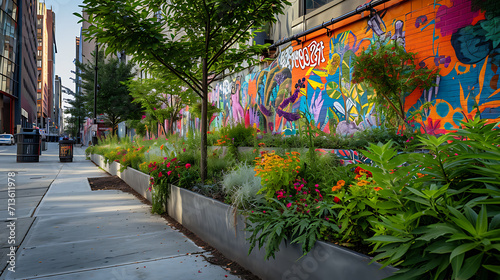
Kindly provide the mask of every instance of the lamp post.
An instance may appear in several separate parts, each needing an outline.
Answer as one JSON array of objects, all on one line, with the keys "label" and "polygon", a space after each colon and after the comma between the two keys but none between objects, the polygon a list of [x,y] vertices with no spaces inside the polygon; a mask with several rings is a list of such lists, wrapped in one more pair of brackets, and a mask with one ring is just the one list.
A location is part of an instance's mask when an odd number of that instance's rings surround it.
[{"label": "lamp post", "polygon": [[98,44],[96,39],[95,46],[95,61],[94,90],[94,118],[95,132],[92,136],[92,142],[94,146],[97,145],[98,140],[97,135],[98,131],[97,116],[97,101],[98,81]]}]

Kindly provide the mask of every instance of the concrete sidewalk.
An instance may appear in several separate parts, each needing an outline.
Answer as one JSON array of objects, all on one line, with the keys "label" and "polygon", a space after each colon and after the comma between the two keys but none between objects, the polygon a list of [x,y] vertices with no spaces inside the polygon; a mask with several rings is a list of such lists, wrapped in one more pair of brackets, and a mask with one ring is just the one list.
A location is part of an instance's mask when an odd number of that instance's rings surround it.
[{"label": "concrete sidewalk", "polygon": [[11,265],[7,263],[10,248],[8,243],[10,232],[7,226],[13,221],[7,210],[8,202],[7,184],[1,184],[0,195],[0,219],[5,225],[0,228],[1,252],[0,256],[2,273],[0,279],[239,279],[221,267],[208,263],[203,256],[209,257],[209,253],[203,250],[182,234],[168,226],[162,217],[150,214],[150,207],[142,203],[132,195],[116,191],[91,191],[87,178],[105,176],[109,175],[84,158],[84,148],[75,148],[74,163],[59,163],[57,143],[49,143],[49,151],[44,151],[39,163],[16,163],[15,147],[0,146],[0,181],[8,183],[8,172],[16,172],[15,238],[16,245],[20,245],[16,255],[15,272],[7,270]]}]

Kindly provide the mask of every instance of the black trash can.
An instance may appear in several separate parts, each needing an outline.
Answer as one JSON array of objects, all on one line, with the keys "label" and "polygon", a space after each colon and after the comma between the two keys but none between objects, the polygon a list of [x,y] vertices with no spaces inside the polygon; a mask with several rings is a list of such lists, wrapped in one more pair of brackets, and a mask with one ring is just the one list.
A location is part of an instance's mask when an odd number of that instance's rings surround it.
[{"label": "black trash can", "polygon": [[73,160],[73,149],[74,141],[70,140],[62,140],[60,141],[59,142],[59,154],[60,162],[72,162]]},{"label": "black trash can", "polygon": [[41,139],[39,129],[29,128],[22,128],[20,133],[17,136],[17,162],[39,162],[39,156],[41,152]]}]

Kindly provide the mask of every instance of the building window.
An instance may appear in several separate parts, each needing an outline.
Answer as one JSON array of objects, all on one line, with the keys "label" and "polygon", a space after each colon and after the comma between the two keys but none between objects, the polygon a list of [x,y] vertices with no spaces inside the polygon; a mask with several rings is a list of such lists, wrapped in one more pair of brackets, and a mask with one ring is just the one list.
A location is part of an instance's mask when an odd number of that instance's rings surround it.
[{"label": "building window", "polygon": [[302,15],[303,14],[307,14],[320,7],[330,2],[332,2],[335,0],[304,0],[303,3]]}]

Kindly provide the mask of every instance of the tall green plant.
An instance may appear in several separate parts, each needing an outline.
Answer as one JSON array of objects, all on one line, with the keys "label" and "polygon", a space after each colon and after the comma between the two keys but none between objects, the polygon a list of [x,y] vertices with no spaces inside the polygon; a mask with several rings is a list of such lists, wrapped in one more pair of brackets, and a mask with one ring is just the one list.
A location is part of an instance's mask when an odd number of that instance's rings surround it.
[{"label": "tall green plant", "polygon": [[378,41],[374,42],[370,48],[362,52],[359,56],[354,58],[354,69],[352,73],[353,78],[352,83],[366,83],[376,91],[373,100],[384,113],[389,121],[393,122],[394,125],[401,125],[406,123],[406,113],[404,109],[405,99],[417,87],[421,89],[426,90],[435,84],[438,73],[436,69],[417,68],[416,63],[416,54],[409,52],[395,40],[391,40],[388,44]]},{"label": "tall green plant", "polygon": [[[412,168],[409,174],[405,172],[399,178],[412,178],[404,186],[398,196],[405,202],[400,214],[382,215],[373,227],[377,234],[367,240],[372,242],[379,253],[373,260],[382,260],[385,265],[396,264],[401,268],[391,279],[497,279],[500,275],[500,187],[500,148],[498,144],[500,132],[494,129],[495,124],[486,125],[484,121],[476,119],[468,123],[463,123],[463,128],[456,133],[439,137],[421,138],[421,142],[430,154],[413,154],[405,164]],[[381,170],[372,169],[374,178],[378,176],[382,181],[384,176],[394,170],[392,166],[381,166]],[[373,159],[393,155],[395,151],[390,149],[386,151],[376,151],[370,155]]]}]

